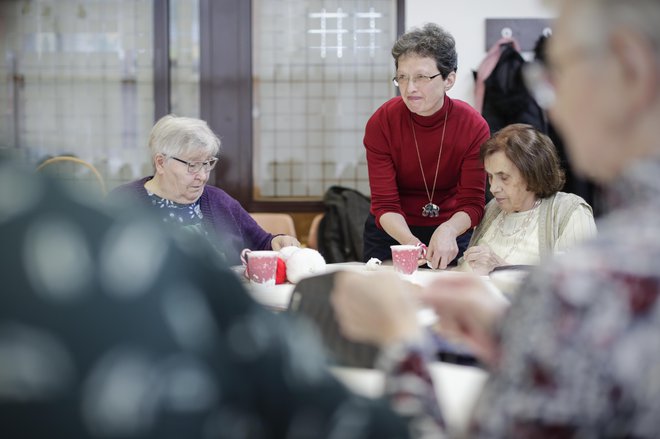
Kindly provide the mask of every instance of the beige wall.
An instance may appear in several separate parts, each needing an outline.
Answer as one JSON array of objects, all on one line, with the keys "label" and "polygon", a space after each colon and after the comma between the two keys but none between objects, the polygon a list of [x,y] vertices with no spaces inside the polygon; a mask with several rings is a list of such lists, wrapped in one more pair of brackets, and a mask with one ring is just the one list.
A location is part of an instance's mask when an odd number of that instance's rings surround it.
[{"label": "beige wall", "polygon": [[459,68],[457,82],[449,96],[473,103],[474,84],[471,70],[476,70],[485,54],[485,18],[551,18],[555,16],[554,11],[545,4],[546,0],[406,0],[406,27],[419,26],[427,22],[436,22],[452,33],[456,40],[459,59]]}]

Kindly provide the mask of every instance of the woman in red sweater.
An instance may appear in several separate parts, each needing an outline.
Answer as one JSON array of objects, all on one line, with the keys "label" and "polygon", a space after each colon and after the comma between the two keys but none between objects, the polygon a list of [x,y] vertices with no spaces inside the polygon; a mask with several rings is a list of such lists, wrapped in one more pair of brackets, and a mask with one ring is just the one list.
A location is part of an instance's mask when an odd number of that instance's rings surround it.
[{"label": "woman in red sweater", "polygon": [[400,95],[383,104],[372,116],[366,125],[364,141],[368,165],[371,193],[371,212],[365,224],[364,239],[364,261],[374,257],[383,260],[391,259],[390,245],[425,243],[428,247],[426,258],[432,268],[445,268],[456,261],[468,244],[472,229],[480,222],[485,204],[485,173],[479,157],[480,146],[490,137],[488,125],[478,112],[464,102],[449,98],[446,94],[456,80],[457,58],[454,37],[435,24],[428,24],[420,29],[414,29],[399,38],[392,49],[396,70],[394,84],[399,87]]}]

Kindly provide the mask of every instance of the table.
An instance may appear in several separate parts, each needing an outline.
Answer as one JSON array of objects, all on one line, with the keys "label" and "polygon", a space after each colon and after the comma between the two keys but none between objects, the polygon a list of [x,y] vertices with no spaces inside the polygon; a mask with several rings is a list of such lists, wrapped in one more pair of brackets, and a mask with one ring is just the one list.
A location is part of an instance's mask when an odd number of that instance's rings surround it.
[{"label": "table", "polygon": [[[444,415],[450,430],[459,432],[464,430],[477,397],[488,375],[486,371],[477,367],[454,364],[438,361],[430,364],[430,369]],[[380,370],[332,366],[329,370],[353,392],[369,397],[378,397],[382,395],[384,386],[384,375]],[[250,294],[260,303],[272,309],[284,310],[288,308],[291,295],[295,286],[290,283],[266,286],[247,282]],[[416,271],[413,275],[403,277],[408,281],[423,286],[431,282],[439,276],[447,276],[464,275],[464,273],[446,270],[423,270]],[[368,272],[364,263],[350,262],[346,263],[327,264],[326,273],[341,270]],[[421,310],[418,316],[421,325],[432,324],[437,318],[432,310]],[[483,277],[485,284],[495,294],[501,294],[488,277]],[[380,265],[374,271],[394,271],[392,265]],[[235,271],[242,275],[244,267],[234,267]]]},{"label": "table", "polygon": [[[437,396],[450,432],[459,433],[464,431],[468,424],[472,410],[479,394],[488,376],[487,372],[480,368],[435,362],[430,365],[430,371],[434,381]],[[363,396],[375,398],[383,395],[384,381],[384,374],[379,370],[336,367],[331,367],[331,372],[352,391]]]},{"label": "table", "polygon": [[[289,307],[290,299],[295,287],[293,284],[265,285],[251,283],[246,280],[248,284],[248,289],[255,300],[272,310],[279,311],[284,311]],[[437,346],[437,358],[442,361],[467,365],[476,365],[477,361],[467,347],[449,341],[434,332],[433,337]],[[439,277],[454,276],[464,276],[466,273],[448,270],[437,270],[421,269],[410,275],[401,277],[410,282],[422,286],[427,285]],[[347,271],[366,272],[393,272],[394,268],[390,265],[382,265],[368,270],[364,263],[354,262],[327,264],[325,272]],[[417,315],[420,326],[430,327],[438,321],[437,315],[432,308],[421,308]],[[483,283],[493,294],[504,297],[488,276],[482,276]],[[235,267],[236,271],[243,273],[243,267]]]},{"label": "table", "polygon": [[[288,283],[276,285],[265,285],[252,283],[245,280],[248,285],[248,290],[256,301],[272,309],[279,310],[285,310],[288,308],[291,295],[294,289],[295,285]],[[465,273],[448,270],[439,270],[421,269],[409,276],[404,276],[405,279],[413,283],[423,286],[427,285],[439,276],[452,276],[463,275]],[[388,271],[393,272],[394,268],[390,265],[385,265],[377,266],[375,270],[367,270],[366,264],[358,262],[348,262],[346,263],[338,263],[326,265],[326,272],[346,270],[361,272],[380,272]],[[419,315],[420,323],[425,325],[432,324],[436,319],[435,313],[427,309],[422,309]],[[494,294],[502,294],[488,276],[481,276],[485,284]],[[242,276],[244,268],[241,266],[236,266],[231,268]]]}]

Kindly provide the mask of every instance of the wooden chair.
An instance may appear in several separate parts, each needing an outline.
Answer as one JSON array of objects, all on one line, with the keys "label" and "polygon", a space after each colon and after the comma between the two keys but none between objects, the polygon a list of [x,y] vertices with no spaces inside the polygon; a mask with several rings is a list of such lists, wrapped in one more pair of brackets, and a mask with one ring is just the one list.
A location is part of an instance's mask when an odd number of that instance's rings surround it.
[{"label": "wooden chair", "polygon": [[266,231],[273,234],[286,234],[297,238],[297,235],[293,218],[291,215],[284,213],[279,213],[262,212],[258,213],[250,213],[254,220]]},{"label": "wooden chair", "polygon": [[320,213],[315,216],[312,221],[310,227],[307,240],[307,247],[318,250],[318,238],[319,226],[324,214]]},{"label": "wooden chair", "polygon": [[[98,170],[90,163],[77,157],[69,156],[57,156],[46,160],[37,167],[37,172],[46,172],[56,178],[69,182],[76,183],[75,186],[83,186],[77,183],[93,182],[94,186],[99,189],[102,196],[106,196],[107,190],[106,185],[103,178]],[[84,189],[94,189],[88,187]]]}]

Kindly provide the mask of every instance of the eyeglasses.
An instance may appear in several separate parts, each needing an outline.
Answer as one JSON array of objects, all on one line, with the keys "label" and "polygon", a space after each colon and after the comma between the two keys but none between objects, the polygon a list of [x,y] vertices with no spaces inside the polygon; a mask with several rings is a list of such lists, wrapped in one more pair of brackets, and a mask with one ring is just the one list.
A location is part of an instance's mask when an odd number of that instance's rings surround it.
[{"label": "eyeglasses", "polygon": [[553,105],[556,99],[556,94],[555,87],[552,80],[552,75],[550,70],[543,62],[535,61],[524,65],[522,72],[525,85],[530,93],[537,103],[542,109],[547,110]]},{"label": "eyeglasses", "polygon": [[193,174],[197,173],[203,169],[207,172],[209,172],[214,169],[218,161],[218,158],[213,158],[207,161],[201,162],[188,162],[173,156],[168,156],[171,158],[183,164],[187,165],[187,170],[189,174]]},{"label": "eyeglasses", "polygon": [[412,77],[405,75],[400,75],[396,76],[391,80],[396,87],[407,86],[410,81],[412,81],[414,85],[416,83],[423,85],[430,83],[433,79],[441,75],[441,73],[430,76],[424,75],[416,75]]},{"label": "eyeglasses", "polygon": [[556,63],[548,64],[538,61],[525,64],[522,71],[524,82],[528,90],[542,109],[547,110],[556,102],[556,78],[561,75],[570,67],[574,67],[581,63],[594,58],[602,57],[604,53],[602,49],[594,48],[590,49],[586,48],[577,48],[561,56],[563,61],[559,64]]}]

